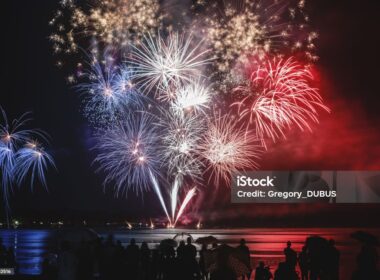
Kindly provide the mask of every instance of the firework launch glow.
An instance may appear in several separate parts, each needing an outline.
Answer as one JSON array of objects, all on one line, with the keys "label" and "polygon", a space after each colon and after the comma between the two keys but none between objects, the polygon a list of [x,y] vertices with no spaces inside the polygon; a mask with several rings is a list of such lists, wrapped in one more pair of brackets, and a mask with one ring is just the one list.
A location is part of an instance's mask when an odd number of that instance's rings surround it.
[{"label": "firework launch glow", "polygon": [[[186,14],[186,24],[173,21],[175,9],[162,8],[159,0],[90,0],[80,5],[72,0],[64,0],[49,24],[53,30],[50,38],[54,55],[70,55],[72,63],[56,63],[62,67],[74,66],[68,79],[83,98],[85,116],[93,126],[96,141],[94,162],[98,171],[105,177],[104,186],[114,186],[116,195],[132,192],[141,195],[148,191],[155,193],[170,226],[175,226],[192,206],[193,199],[205,186],[216,187],[229,184],[232,172],[259,168],[261,155],[269,152],[267,141],[285,141],[287,132],[293,128],[308,132],[318,122],[320,112],[330,112],[323,99],[313,75],[313,64],[317,59],[315,41],[319,35],[310,28],[305,0],[287,2],[274,0],[254,1],[243,0],[209,1],[195,1]],[[15,163],[9,159],[11,153],[3,141],[0,147],[1,162],[9,166]],[[39,163],[42,168],[51,159],[45,156],[46,160]],[[79,57],[78,52],[92,54]]]}]

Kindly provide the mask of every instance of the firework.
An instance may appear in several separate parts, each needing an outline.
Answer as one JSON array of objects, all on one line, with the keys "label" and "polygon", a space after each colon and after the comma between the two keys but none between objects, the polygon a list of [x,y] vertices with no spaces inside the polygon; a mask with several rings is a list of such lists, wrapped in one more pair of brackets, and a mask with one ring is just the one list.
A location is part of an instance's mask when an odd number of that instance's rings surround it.
[{"label": "firework", "polygon": [[180,114],[182,114],[187,111],[192,111],[196,114],[200,112],[204,113],[205,109],[209,108],[209,104],[211,100],[211,92],[210,88],[205,85],[199,81],[193,81],[179,88],[177,91],[175,98],[172,103],[172,108]]},{"label": "firework", "polygon": [[18,150],[15,156],[15,166],[14,175],[16,179],[17,184],[21,185],[24,180],[26,179],[28,174],[30,174],[31,180],[30,180],[32,190],[37,178],[45,187],[47,187],[45,174],[50,165],[55,168],[55,164],[53,159],[39,144],[35,143],[27,143],[25,147]]},{"label": "firework", "polygon": [[8,202],[10,188],[12,187],[12,174],[14,166],[14,153],[6,144],[1,141],[0,142],[0,160],[1,182],[3,197],[3,201],[5,205],[5,208],[8,209],[9,207],[9,200]]},{"label": "firework", "polygon": [[211,172],[210,178],[214,177],[215,185],[219,185],[220,178],[221,179],[228,183],[230,180],[230,174],[239,170],[246,169],[256,169],[258,165],[255,160],[259,159],[261,153],[261,149],[259,143],[255,134],[247,130],[229,115],[220,116],[220,114],[214,116],[214,121],[210,122],[208,129],[204,136],[201,147],[201,153],[208,163],[206,170]]},{"label": "firework", "polygon": [[169,174],[181,174],[184,176],[188,175],[195,178],[200,174],[201,166],[202,166],[197,156],[197,151],[201,136],[205,129],[206,122],[200,117],[193,114],[179,114],[172,109],[166,110],[168,111],[161,110],[162,114],[157,125],[162,131],[161,155],[163,162],[168,168]]},{"label": "firework", "polygon": [[159,168],[161,164],[159,157],[157,155],[157,144],[158,135],[156,127],[152,123],[152,119],[143,113],[136,113],[133,115],[129,116],[123,121],[119,121],[117,125],[105,130],[100,130],[98,138],[98,143],[96,147],[98,154],[94,161],[100,165],[98,170],[106,173],[104,184],[115,183],[116,194],[127,192],[131,187],[138,194],[150,189],[151,185],[151,172],[155,177],[159,172]]},{"label": "firework", "polygon": [[155,192],[159,199],[161,205],[168,219],[170,225],[171,224],[172,224],[167,208],[165,204],[165,202],[160,189],[156,176],[153,174],[152,170],[148,170],[149,176]]},{"label": "firework", "polygon": [[[318,122],[318,109],[329,110],[324,105],[317,89],[312,86],[312,73],[309,68],[293,59],[282,59],[290,54],[310,63],[318,58],[314,55],[316,34],[308,26],[309,19],[305,12],[305,0],[296,0],[288,2],[274,0],[194,1],[195,21],[189,26],[198,31],[197,38],[183,29],[185,21],[171,20],[173,14],[164,20],[158,0],[90,0],[90,5],[82,6],[72,0],[62,0],[62,6],[50,23],[56,29],[51,36],[54,52],[72,54],[90,46],[92,55],[88,71],[82,71],[82,63],[78,64],[78,73],[69,76],[69,82],[81,81],[76,89],[84,95],[85,114],[97,130],[97,155],[94,162],[99,165],[97,170],[105,173],[104,185],[114,185],[116,195],[133,191],[138,194],[151,190],[156,194],[171,227],[175,225],[196,193],[195,187],[184,193],[183,187],[201,182],[205,175],[217,185],[222,181],[229,184],[231,172],[258,168],[258,162],[267,138],[274,140],[285,136],[286,129],[292,126],[311,130],[310,121]],[[23,146],[18,157],[24,154],[31,160],[39,148]],[[237,105],[237,115],[216,113],[216,108],[223,109]],[[8,146],[4,144],[0,148],[0,161],[8,161]],[[165,202],[165,193],[170,193],[170,215]],[[104,56],[99,59],[97,54],[104,50]],[[0,131],[4,140],[9,135]],[[182,35],[172,30],[182,30]],[[67,13],[69,21],[65,23]]]},{"label": "firework", "polygon": [[159,10],[159,1],[155,0],[93,0],[81,6],[73,1],[65,1],[61,2],[61,7],[56,13],[49,23],[53,29],[50,39],[55,53],[74,53],[78,51],[80,42],[84,41],[84,39],[94,39],[107,45],[111,44],[123,47],[132,44],[137,44],[144,34],[155,31],[159,28],[162,17]]},{"label": "firework", "polygon": [[254,123],[258,136],[262,139],[269,137],[275,142],[277,138],[286,136],[284,132],[285,129],[295,125],[302,130],[306,129],[311,130],[309,121],[318,122],[318,109],[329,110],[323,103],[322,98],[318,93],[318,89],[312,86],[313,75],[309,67],[296,62],[294,58],[284,59],[274,58],[268,58],[253,66],[253,70],[249,71],[249,78],[247,86],[234,89],[237,91],[242,91],[246,96],[233,105],[237,105],[239,109],[239,114],[241,119],[249,116],[249,123]]},{"label": "firework", "polygon": [[180,175],[182,174],[178,174],[175,178],[172,189],[171,194],[171,205],[172,215],[172,219],[175,220],[175,215],[177,206],[178,194],[178,193],[183,181],[183,176]]},{"label": "firework", "polygon": [[107,124],[116,120],[118,116],[123,114],[123,111],[135,106],[139,106],[141,102],[141,94],[139,93],[132,80],[132,71],[130,67],[126,65],[116,66],[112,54],[105,52],[104,59],[100,60],[94,56],[91,58],[90,69],[82,74],[81,77],[84,80],[74,87],[78,92],[84,95],[85,105],[84,111],[89,120],[93,121],[95,123]]},{"label": "firework", "polygon": [[185,197],[185,198],[182,203],[178,212],[175,220],[173,226],[175,226],[179,218],[182,216],[183,212],[191,200],[196,194],[196,190],[197,190],[195,187],[188,191],[188,192]]},{"label": "firework", "polygon": [[3,123],[0,123],[0,141],[4,144],[10,149],[14,151],[18,148],[24,143],[33,138],[41,138],[46,141],[46,134],[42,131],[38,129],[26,129],[25,127],[32,119],[29,112],[23,114],[19,119],[15,119],[11,122],[9,122],[6,114],[4,110],[0,107],[1,112],[3,119]]},{"label": "firework", "polygon": [[202,57],[207,51],[201,51],[201,42],[194,44],[191,35],[186,38],[176,33],[171,33],[166,40],[159,35],[155,37],[149,35],[145,37],[141,46],[133,48],[133,62],[135,73],[134,77],[139,81],[139,85],[147,92],[154,90],[160,100],[172,100],[176,95],[176,89],[186,82],[191,82],[196,77],[201,75],[201,67],[207,64],[209,60]]},{"label": "firework", "polygon": [[31,185],[32,189],[36,178],[46,187],[46,181],[45,174],[47,169],[50,165],[55,167],[53,159],[48,153],[44,151],[42,147],[33,139],[39,138],[44,141],[47,141],[47,135],[43,131],[36,129],[28,129],[24,127],[31,121],[29,112],[24,114],[18,119],[15,119],[10,123],[5,112],[0,106],[3,119],[3,123],[0,123],[0,160],[1,182],[1,188],[8,225],[9,225],[10,207],[9,200],[9,196],[12,190],[14,184],[21,185],[24,180],[26,180],[27,175],[31,175]]},{"label": "firework", "polygon": [[313,51],[315,47],[314,41],[317,36],[315,32],[309,31],[306,24],[309,19],[304,10],[304,4],[293,6],[282,1],[274,0],[259,1],[243,0],[227,1],[209,3],[205,8],[207,12],[207,17],[199,23],[207,27],[202,27],[205,36],[210,44],[215,60],[216,69],[220,73],[229,73],[238,63],[245,62],[247,55],[254,53],[258,55],[263,55],[269,52],[279,52],[283,47],[299,52],[303,49],[306,56],[311,59],[316,59]]}]

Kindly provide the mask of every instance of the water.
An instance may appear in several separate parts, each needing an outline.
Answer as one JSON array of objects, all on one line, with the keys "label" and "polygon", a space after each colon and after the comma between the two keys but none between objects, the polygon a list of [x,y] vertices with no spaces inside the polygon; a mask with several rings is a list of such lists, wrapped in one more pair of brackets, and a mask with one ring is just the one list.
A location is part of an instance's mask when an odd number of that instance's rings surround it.
[{"label": "water", "polygon": [[[355,257],[360,249],[360,244],[349,236],[351,233],[359,229],[343,229],[339,228],[323,229],[307,229],[303,228],[297,229],[284,228],[270,229],[196,229],[192,230],[168,229],[153,229],[137,230],[119,229],[101,228],[96,230],[97,233],[105,237],[112,232],[115,239],[121,241],[124,246],[128,244],[131,238],[135,238],[138,243],[145,241],[149,243],[150,248],[155,248],[161,240],[168,238],[173,238],[175,234],[185,232],[190,234],[195,239],[204,236],[212,235],[221,241],[231,245],[236,246],[241,238],[245,239],[251,252],[252,263],[255,267],[260,260],[271,266],[272,272],[277,266],[278,262],[283,261],[283,250],[288,240],[292,241],[292,246],[296,251],[300,251],[307,237],[311,235],[318,235],[330,239],[334,239],[338,248],[341,253],[341,279],[349,279],[352,272],[355,268]],[[21,229],[17,230],[0,230],[0,236],[3,240],[4,246],[14,246],[16,257],[19,264],[19,270],[20,274],[36,275],[41,273],[41,263],[45,255],[55,247],[56,242],[53,237],[55,234],[55,230],[49,229]],[[380,229],[361,229],[368,231],[380,237]]]}]

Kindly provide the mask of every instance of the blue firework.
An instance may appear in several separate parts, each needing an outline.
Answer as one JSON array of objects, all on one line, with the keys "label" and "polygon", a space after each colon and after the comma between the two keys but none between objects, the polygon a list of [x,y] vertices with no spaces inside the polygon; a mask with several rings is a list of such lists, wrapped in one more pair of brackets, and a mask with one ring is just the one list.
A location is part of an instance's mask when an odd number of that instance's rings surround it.
[{"label": "blue firework", "polygon": [[152,117],[144,113],[135,113],[130,115],[124,120],[110,128],[100,132],[98,137],[98,143],[95,148],[99,152],[94,162],[99,164],[98,171],[105,172],[105,177],[104,184],[115,184],[116,195],[128,192],[128,190],[134,190],[137,194],[150,189],[152,186],[152,175],[155,177],[159,176],[160,162],[160,158],[157,152],[158,142],[157,144],[158,134],[157,126],[152,125]]}]

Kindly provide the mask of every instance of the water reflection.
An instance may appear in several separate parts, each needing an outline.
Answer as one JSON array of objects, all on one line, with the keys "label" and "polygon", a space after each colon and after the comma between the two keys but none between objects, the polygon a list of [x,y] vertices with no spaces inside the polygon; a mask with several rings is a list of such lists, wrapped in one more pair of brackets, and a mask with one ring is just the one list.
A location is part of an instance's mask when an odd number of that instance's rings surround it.
[{"label": "water reflection", "polygon": [[[192,235],[194,239],[204,236],[212,235],[221,241],[233,246],[236,246],[241,238],[245,239],[250,250],[253,263],[255,267],[259,261],[263,260],[266,264],[270,265],[272,270],[276,268],[279,261],[283,261],[283,250],[287,241],[291,240],[295,250],[299,252],[308,236],[313,235],[319,235],[336,241],[337,247],[341,252],[341,271],[342,279],[349,279],[349,276],[355,267],[355,257],[360,248],[358,243],[350,237],[350,233],[359,229],[227,229],[216,229],[211,230],[203,229],[186,230],[170,229],[157,229],[137,230],[100,228],[95,230],[104,237],[111,233],[114,235],[115,240],[120,240],[125,247],[133,237],[139,243],[144,241],[149,243],[150,248],[157,246],[161,240],[168,238],[172,238],[174,235],[183,231]],[[41,229],[31,230],[20,229],[18,230],[0,230],[0,236],[3,240],[4,245],[13,247],[15,251],[17,261],[19,264],[19,272],[23,274],[36,275],[41,273],[41,264],[47,253],[55,249],[55,230],[45,230]],[[371,229],[369,231],[380,237],[380,229],[375,230]]]}]

